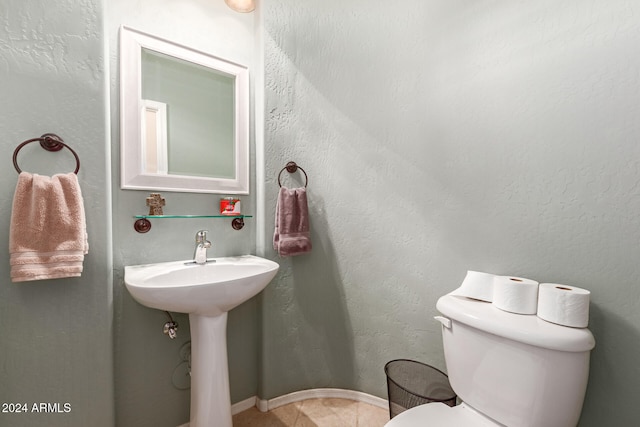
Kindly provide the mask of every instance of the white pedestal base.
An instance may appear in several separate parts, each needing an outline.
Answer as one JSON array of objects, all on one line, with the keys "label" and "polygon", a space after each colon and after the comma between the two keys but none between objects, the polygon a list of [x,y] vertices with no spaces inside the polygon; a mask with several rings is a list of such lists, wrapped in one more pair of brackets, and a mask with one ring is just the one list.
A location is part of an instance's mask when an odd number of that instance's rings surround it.
[{"label": "white pedestal base", "polygon": [[213,317],[202,316],[193,314],[189,315],[190,322],[192,358],[191,363],[191,390],[190,427],[232,427],[232,420],[228,373],[227,345],[226,340],[227,311],[219,316]]}]

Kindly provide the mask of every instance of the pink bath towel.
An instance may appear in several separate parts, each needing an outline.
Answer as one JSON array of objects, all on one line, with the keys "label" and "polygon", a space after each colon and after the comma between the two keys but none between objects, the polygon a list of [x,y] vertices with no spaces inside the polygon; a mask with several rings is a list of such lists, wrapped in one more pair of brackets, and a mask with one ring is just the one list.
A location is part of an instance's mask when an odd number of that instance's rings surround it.
[{"label": "pink bath towel", "polygon": [[273,242],[273,246],[280,256],[294,256],[310,252],[312,248],[309,229],[309,220],[306,189],[304,188],[288,189],[281,186],[278,196],[275,217],[275,228]]},{"label": "pink bath towel", "polygon": [[88,253],[88,244],[84,206],[76,173],[58,174],[51,177],[21,172],[19,176],[13,200],[9,243],[11,278],[13,282],[39,280],[80,276],[83,269],[84,255]]}]

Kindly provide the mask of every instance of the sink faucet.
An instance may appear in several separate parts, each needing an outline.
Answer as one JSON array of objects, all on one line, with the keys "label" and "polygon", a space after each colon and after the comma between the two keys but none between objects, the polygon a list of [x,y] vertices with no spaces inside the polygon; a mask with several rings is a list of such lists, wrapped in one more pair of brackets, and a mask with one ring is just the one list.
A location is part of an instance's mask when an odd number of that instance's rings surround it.
[{"label": "sink faucet", "polygon": [[194,262],[197,264],[205,264],[207,261],[207,249],[211,247],[211,242],[206,239],[208,230],[201,230],[196,233],[195,238],[196,245],[194,253]]}]

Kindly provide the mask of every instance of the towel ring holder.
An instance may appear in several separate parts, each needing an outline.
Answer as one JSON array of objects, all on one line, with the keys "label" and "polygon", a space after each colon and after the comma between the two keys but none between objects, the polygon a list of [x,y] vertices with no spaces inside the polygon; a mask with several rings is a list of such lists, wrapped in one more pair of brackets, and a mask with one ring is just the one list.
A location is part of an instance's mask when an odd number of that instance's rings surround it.
[{"label": "towel ring holder", "polygon": [[32,142],[39,141],[42,148],[48,151],[53,152],[59,151],[65,148],[71,151],[75,158],[77,164],[74,173],[77,174],[80,168],[80,160],[76,152],[66,144],[63,141],[60,137],[52,133],[46,133],[40,137],[27,140],[18,145],[14,151],[13,156],[13,164],[18,173],[22,172],[17,162],[17,156],[19,151],[26,145]]},{"label": "towel ring holder", "polygon": [[287,163],[285,167],[281,169],[278,175],[278,183],[280,187],[282,187],[281,180],[281,176],[282,172],[286,170],[287,172],[291,173],[295,173],[298,169],[302,171],[305,177],[305,183],[304,187],[306,188],[308,183],[308,177],[304,169],[296,164],[295,162],[291,161]]}]

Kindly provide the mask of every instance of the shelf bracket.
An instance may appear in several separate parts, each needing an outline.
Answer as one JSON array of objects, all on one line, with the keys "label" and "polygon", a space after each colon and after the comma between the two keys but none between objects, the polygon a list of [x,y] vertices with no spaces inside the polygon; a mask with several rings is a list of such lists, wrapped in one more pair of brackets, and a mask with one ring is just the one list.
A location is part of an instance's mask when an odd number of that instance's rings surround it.
[{"label": "shelf bracket", "polygon": [[235,230],[241,230],[244,226],[244,220],[241,216],[241,218],[234,218],[232,221],[232,228]]},{"label": "shelf bracket", "polygon": [[147,233],[151,228],[151,222],[146,218],[139,218],[141,219],[137,219],[134,223],[134,229],[139,233]]}]

